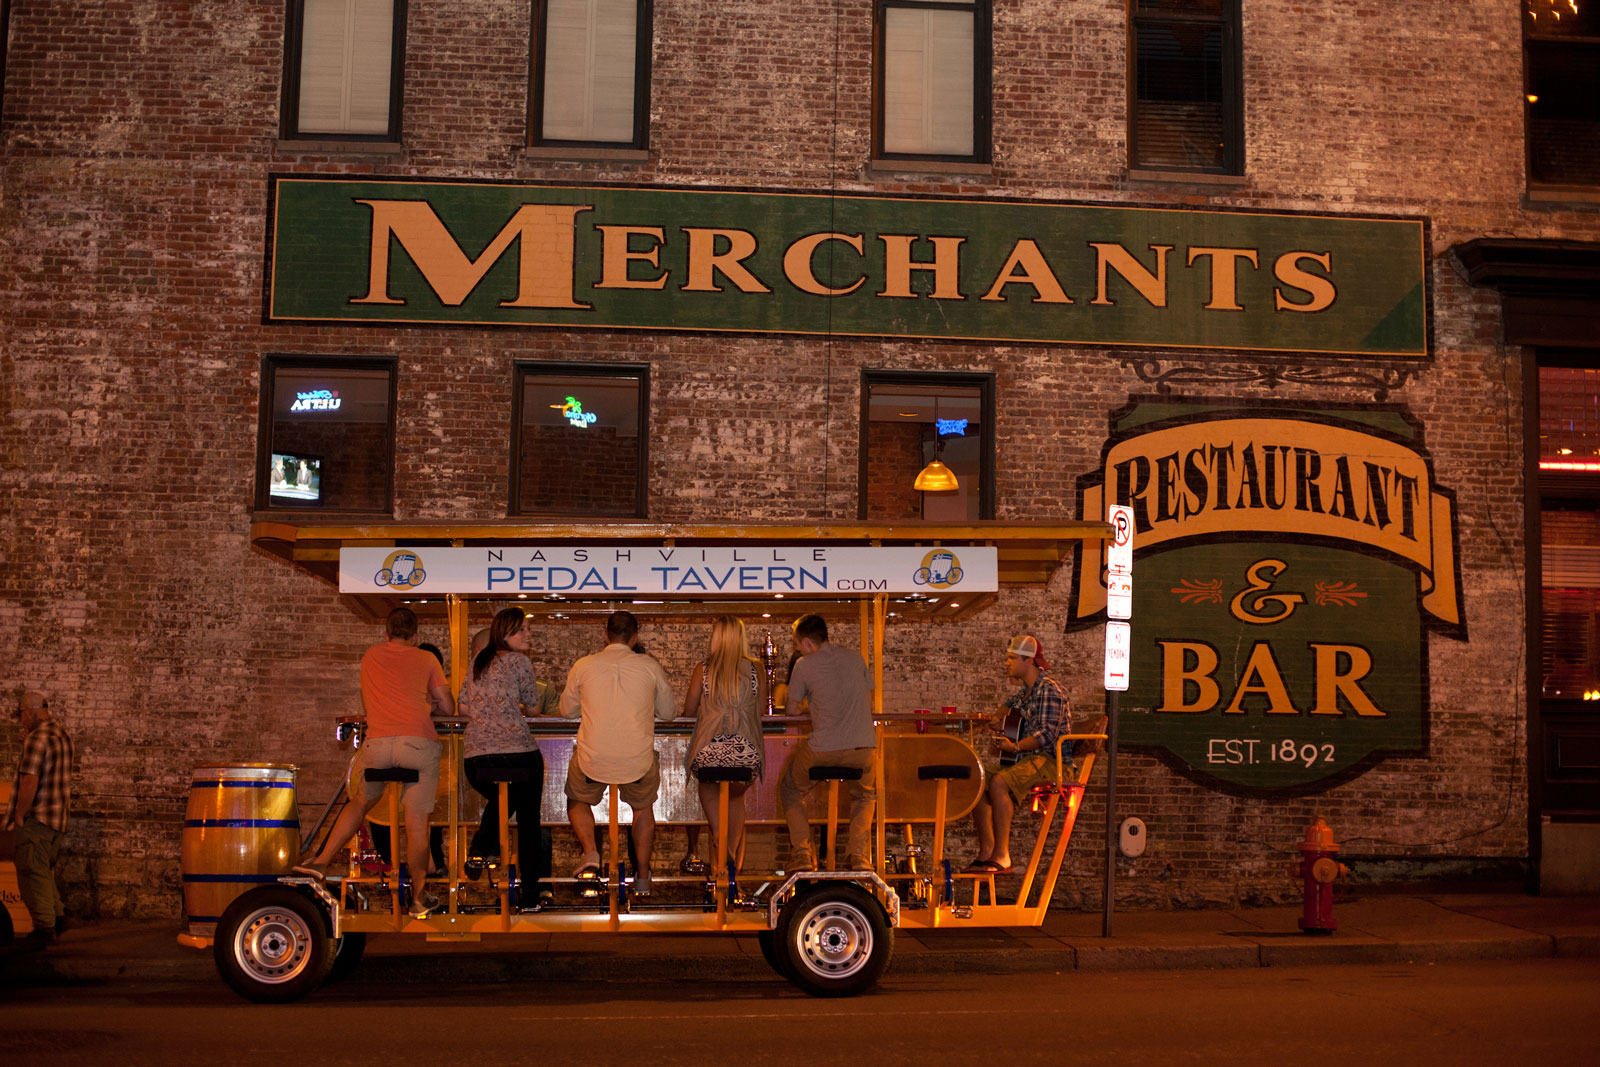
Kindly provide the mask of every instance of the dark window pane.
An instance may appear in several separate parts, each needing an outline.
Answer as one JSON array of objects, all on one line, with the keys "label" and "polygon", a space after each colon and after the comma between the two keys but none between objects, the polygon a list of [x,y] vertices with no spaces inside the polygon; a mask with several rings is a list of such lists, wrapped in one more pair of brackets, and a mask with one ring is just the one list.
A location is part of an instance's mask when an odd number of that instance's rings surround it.
[{"label": "dark window pane", "polygon": [[1225,165],[1223,33],[1220,25],[1165,23],[1157,25],[1141,25],[1136,28],[1136,61],[1137,79],[1135,99],[1136,166],[1217,168]]},{"label": "dark window pane", "polygon": [[1583,469],[1600,473],[1600,370],[1592,368],[1552,367],[1540,367],[1540,435],[1539,458],[1541,469]]},{"label": "dark window pane", "polygon": [[1537,183],[1590,185],[1600,183],[1600,44],[1544,41],[1527,42],[1529,109],[1528,128],[1530,179]]},{"label": "dark window pane", "polygon": [[1531,37],[1600,37],[1600,6],[1592,0],[1523,0],[1523,22],[1525,33]]},{"label": "dark window pane", "polygon": [[1228,0],[1136,0],[1136,11],[1141,14],[1148,13],[1156,13],[1172,16],[1193,16],[1221,18],[1226,10]]},{"label": "dark window pane", "polygon": [[522,383],[522,406],[518,448],[518,475],[514,513],[607,516],[642,516],[639,479],[644,454],[639,420],[641,377],[631,376],[543,373],[526,373]]},{"label": "dark window pane", "polygon": [[1541,512],[1543,587],[1542,598],[1543,696],[1551,698],[1598,699],[1584,694],[1600,693],[1600,516],[1593,511],[1546,510]]},{"label": "dark window pane", "polygon": [[270,452],[266,459],[268,485],[264,502],[267,507],[313,507],[381,513],[389,511],[393,445],[389,407],[391,390],[389,369],[288,366],[272,367]]}]

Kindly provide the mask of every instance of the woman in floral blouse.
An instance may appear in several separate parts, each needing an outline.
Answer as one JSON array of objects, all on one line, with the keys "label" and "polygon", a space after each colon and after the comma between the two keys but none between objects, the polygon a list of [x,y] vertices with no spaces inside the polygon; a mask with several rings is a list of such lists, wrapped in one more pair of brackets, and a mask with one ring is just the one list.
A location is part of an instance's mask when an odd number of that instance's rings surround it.
[{"label": "woman in floral blouse", "polygon": [[544,778],[543,758],[524,719],[524,705],[530,714],[538,715],[540,696],[528,653],[531,643],[531,627],[522,610],[514,607],[499,611],[493,621],[487,646],[473,658],[470,673],[461,693],[460,710],[469,719],[464,734],[464,763],[467,780],[487,801],[482,818],[468,850],[468,868],[475,878],[478,869],[500,864],[498,784],[488,779],[490,770],[505,768],[526,768],[528,781],[508,783],[508,809],[516,816],[518,851],[523,872],[532,864],[536,893],[544,890],[543,881],[549,874],[549,861],[540,848],[540,807]]}]

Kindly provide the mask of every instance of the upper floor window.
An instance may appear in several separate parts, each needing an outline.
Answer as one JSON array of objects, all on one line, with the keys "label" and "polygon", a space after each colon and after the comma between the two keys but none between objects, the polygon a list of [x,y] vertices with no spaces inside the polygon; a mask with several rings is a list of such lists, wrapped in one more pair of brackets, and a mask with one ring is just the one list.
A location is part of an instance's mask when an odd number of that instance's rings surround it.
[{"label": "upper floor window", "polygon": [[289,10],[283,134],[286,138],[316,138],[397,141],[400,135],[406,0],[291,0]]},{"label": "upper floor window", "polygon": [[258,443],[256,508],[261,509],[317,509],[383,514],[392,513],[395,378],[393,360],[315,357],[269,356],[262,363],[261,428]]},{"label": "upper floor window", "polygon": [[510,514],[646,518],[648,414],[649,408],[648,367],[630,365],[526,363],[516,365],[513,422],[515,438],[511,457]]},{"label": "upper floor window", "polygon": [[1529,184],[1561,186],[1600,186],[1600,3],[1595,0],[1524,0],[1523,18],[1526,80],[1526,132]]},{"label": "upper floor window", "polygon": [[983,163],[989,160],[990,16],[988,0],[877,0],[876,67],[877,116],[875,154],[880,157],[938,159]]},{"label": "upper floor window", "polygon": [[993,377],[981,374],[866,371],[863,376],[858,518],[868,520],[891,521],[911,519],[964,522],[995,517],[994,472]]},{"label": "upper floor window", "polygon": [[1180,170],[1227,174],[1243,174],[1243,95],[1240,50],[1240,0],[1132,0],[1130,23],[1130,166],[1137,169]]},{"label": "upper floor window", "polygon": [[535,56],[530,128],[533,144],[559,143],[644,149],[646,144],[651,30],[651,0],[535,0]]}]

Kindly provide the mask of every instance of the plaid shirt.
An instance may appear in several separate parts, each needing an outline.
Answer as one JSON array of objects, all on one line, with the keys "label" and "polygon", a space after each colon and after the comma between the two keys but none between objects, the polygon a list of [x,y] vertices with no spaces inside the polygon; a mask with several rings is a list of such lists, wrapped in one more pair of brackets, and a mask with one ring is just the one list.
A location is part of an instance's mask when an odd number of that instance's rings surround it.
[{"label": "plaid shirt", "polygon": [[59,831],[65,831],[68,821],[69,783],[74,747],[65,731],[52,717],[39,722],[24,740],[13,786],[12,798],[6,814],[5,824],[9,824],[20,792],[21,776],[31,773],[40,779],[31,807],[22,816],[31,817]]},{"label": "plaid shirt", "polygon": [[1005,701],[1005,707],[1021,710],[1023,718],[1019,741],[1028,737],[1040,738],[1041,747],[1039,751],[1053,758],[1055,745],[1060,735],[1067,731],[1069,722],[1066,704],[1066,691],[1050,674],[1042,674],[1033,685],[1020,690]]}]

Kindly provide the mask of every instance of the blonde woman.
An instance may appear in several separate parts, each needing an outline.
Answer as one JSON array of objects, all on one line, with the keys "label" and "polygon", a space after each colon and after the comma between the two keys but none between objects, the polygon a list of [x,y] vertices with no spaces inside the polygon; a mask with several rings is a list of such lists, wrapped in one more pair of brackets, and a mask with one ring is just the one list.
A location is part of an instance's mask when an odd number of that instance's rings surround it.
[{"label": "blonde woman", "polygon": [[[747,767],[759,778],[764,770],[764,752],[761,728],[761,712],[767,700],[767,679],[758,660],[749,654],[744,623],[734,616],[718,616],[713,622],[708,658],[693,669],[685,702],[685,715],[698,717],[687,755],[690,775],[710,767]],[[720,872],[730,861],[736,870],[743,851],[747,783],[731,782],[726,840],[729,854],[714,868]],[[717,834],[719,783],[698,782],[698,791],[714,841]]]}]

